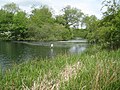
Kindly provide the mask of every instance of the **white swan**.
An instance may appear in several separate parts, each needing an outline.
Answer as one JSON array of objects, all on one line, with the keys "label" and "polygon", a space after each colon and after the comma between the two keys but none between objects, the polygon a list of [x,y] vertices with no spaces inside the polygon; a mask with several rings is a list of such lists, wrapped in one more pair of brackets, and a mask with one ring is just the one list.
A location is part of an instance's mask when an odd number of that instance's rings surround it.
[{"label": "white swan", "polygon": [[50,47],[53,48],[53,43],[52,44],[51,42]]}]

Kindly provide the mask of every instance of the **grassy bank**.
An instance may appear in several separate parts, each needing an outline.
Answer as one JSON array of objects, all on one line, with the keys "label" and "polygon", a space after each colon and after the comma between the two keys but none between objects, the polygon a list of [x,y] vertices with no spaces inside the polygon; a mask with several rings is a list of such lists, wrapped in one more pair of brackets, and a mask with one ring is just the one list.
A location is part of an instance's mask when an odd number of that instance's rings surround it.
[{"label": "grassy bank", "polygon": [[112,52],[105,51],[95,52],[98,51],[94,49],[92,50],[85,53],[87,54],[82,54],[80,58],[80,63],[81,61],[83,65],[81,69],[77,74],[76,78],[73,77],[73,78],[68,81],[70,82],[64,83],[61,85],[61,90],[120,90],[120,50],[116,51],[110,51]]},{"label": "grassy bank", "polygon": [[109,52],[109,51],[102,50],[102,51],[95,47],[92,47],[92,49],[89,49],[85,52],[79,55],[62,55],[55,57],[57,58],[46,60],[37,60],[26,62],[14,67],[12,70],[7,70],[3,76],[1,73],[0,78],[0,90],[18,90],[22,89],[27,90],[31,89],[34,90],[40,90],[44,89],[45,90],[49,90],[53,89],[54,90],[58,89],[65,90],[120,90],[120,50],[114,51]]}]

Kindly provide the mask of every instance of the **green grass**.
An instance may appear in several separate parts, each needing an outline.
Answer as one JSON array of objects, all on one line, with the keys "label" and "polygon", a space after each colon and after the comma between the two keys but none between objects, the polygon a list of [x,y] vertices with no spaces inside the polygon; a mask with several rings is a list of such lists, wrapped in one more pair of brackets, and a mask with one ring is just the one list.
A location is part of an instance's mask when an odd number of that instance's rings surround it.
[{"label": "green grass", "polygon": [[81,69],[78,71],[76,76],[74,76],[67,81],[63,83],[61,83],[60,89],[63,90],[120,90],[120,50],[114,51],[109,52],[105,50],[100,50],[100,48],[92,47],[92,49],[89,49],[85,52],[79,55],[60,55],[55,58],[51,59],[41,60],[37,60],[37,59],[32,61],[26,62],[16,66],[14,66],[12,70],[7,70],[4,75],[1,75],[0,78],[0,90],[19,90],[27,88],[31,88],[34,84],[36,82],[40,83],[44,78],[46,74],[47,75],[48,75],[47,79],[50,80],[54,79],[54,80],[58,78],[58,74],[67,66],[65,65],[71,65],[79,61],[82,65]]},{"label": "green grass", "polygon": [[108,52],[109,51],[102,51],[98,52],[94,53],[96,52],[93,53],[94,49],[90,51],[92,51],[93,52],[88,51],[91,53],[86,52],[86,54],[82,54],[80,58],[81,58],[80,60],[83,64],[83,65],[82,69],[78,72],[76,78],[73,77],[73,78],[68,81],[70,82],[63,83],[61,86],[61,90],[120,90],[120,50]]},{"label": "green grass", "polygon": [[8,89],[13,90],[18,90],[22,89],[22,85],[24,84],[29,87],[31,87],[32,86],[34,81],[36,81],[39,76],[41,81],[44,76],[45,75],[51,73],[52,73],[51,77],[49,78],[55,78],[56,76],[60,71],[61,70],[67,65],[65,64],[71,64],[77,60],[76,57],[72,57],[67,55],[62,56],[62,55],[59,56],[55,57],[57,58],[46,60],[37,60],[37,59],[33,61],[26,62],[12,68],[14,69],[10,70],[7,70],[4,75],[3,77],[1,74],[0,79],[1,79],[0,82],[0,90],[10,90]]}]

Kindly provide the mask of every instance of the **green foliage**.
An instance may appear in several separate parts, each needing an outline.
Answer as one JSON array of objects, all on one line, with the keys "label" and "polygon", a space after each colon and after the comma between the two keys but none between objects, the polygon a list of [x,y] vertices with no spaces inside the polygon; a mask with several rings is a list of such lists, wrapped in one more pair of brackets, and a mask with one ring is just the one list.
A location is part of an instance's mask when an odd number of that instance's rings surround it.
[{"label": "green foliage", "polygon": [[73,33],[74,37],[88,38],[87,37],[88,30],[84,29],[76,29],[72,31],[74,32]]},{"label": "green foliage", "polygon": [[116,0],[110,0],[106,1],[106,0],[103,2],[104,7],[107,7],[107,11],[106,11],[102,14],[104,15],[102,19],[100,20],[95,19],[95,17],[91,16],[93,17],[88,17],[88,16],[83,19],[83,21],[84,21],[86,25],[86,29],[89,30],[87,37],[87,40],[88,38],[89,42],[102,44],[101,45],[102,47],[112,49],[118,49],[120,46],[119,47],[120,43],[120,12],[119,5],[120,7],[119,2],[118,4]]},{"label": "green foliage", "polygon": [[53,40],[67,40],[71,38],[71,36],[69,30],[67,29],[62,25],[61,25],[54,23],[56,24],[51,24],[47,23],[45,24],[40,27],[34,25],[34,26],[29,27],[30,29],[29,30],[31,34],[29,35],[33,35],[30,37],[34,40],[50,41]]},{"label": "green foliage", "polygon": [[65,25],[66,20],[65,20],[63,15],[57,15],[56,18],[56,23],[58,23],[64,25]]},{"label": "green foliage", "polygon": [[56,23],[54,18],[52,17],[52,13],[48,7],[44,6],[43,7],[36,9],[33,10],[32,12],[33,12],[30,18],[30,23],[28,28],[28,32],[30,36],[30,38],[32,38],[34,40],[48,40],[46,41],[51,40],[65,40],[70,39],[71,35],[70,37],[70,33],[69,30],[65,28],[62,24]]},{"label": "green foliage", "polygon": [[13,3],[5,4],[2,8],[2,9],[10,13],[14,13],[13,14],[19,11],[20,10],[18,6],[14,3],[12,2]]},{"label": "green foliage", "polygon": [[86,35],[85,36],[84,38],[87,38],[89,42],[93,43],[97,42],[98,37],[96,33],[96,31],[97,31],[100,20],[98,20],[96,16],[92,15],[91,16],[85,15],[82,21],[83,25],[86,27],[86,31],[83,31],[86,33],[82,33]]},{"label": "green foliage", "polygon": [[85,25],[87,30],[89,30],[89,32],[95,31],[98,25],[98,21],[99,21],[96,16],[92,15],[90,16],[86,15],[86,17],[85,15],[82,21],[84,25]]},{"label": "green foliage", "polygon": [[32,14],[30,16],[31,23],[33,23],[37,24],[37,26],[41,27],[41,26],[45,24],[43,23],[52,23],[53,22],[52,13],[50,9],[46,6],[43,6],[39,8],[35,8],[32,10]]},{"label": "green foliage", "polygon": [[46,6],[42,6],[39,8],[34,8],[29,16],[27,16],[25,12],[24,12],[14,3],[7,3],[9,4],[5,4],[0,11],[0,37],[1,39],[14,40],[67,40],[73,38],[74,35],[73,34],[74,29],[79,27],[79,23],[81,22],[83,17],[83,13],[79,9],[75,8],[73,8],[70,6],[65,7],[63,10],[64,15],[60,15],[53,17],[52,11],[53,10]]},{"label": "green foliage", "polygon": [[107,15],[105,14],[103,18],[100,23],[100,26],[101,30],[99,30],[99,37],[100,35],[99,40],[99,41],[103,43],[104,45],[102,46],[107,47],[112,49],[116,49],[119,48],[120,42],[120,25],[119,27],[120,20],[120,16],[119,18],[120,14],[120,10],[118,8],[119,4],[113,0],[114,1],[108,2],[107,3],[107,8],[108,8],[106,12],[104,13],[107,13]]},{"label": "green foliage", "polygon": [[106,16],[112,15],[116,13],[118,13],[116,12],[120,9],[120,5],[119,0],[105,0],[102,2],[103,6],[101,10],[104,8],[107,8],[107,11],[103,12],[103,15]]},{"label": "green foliage", "polygon": [[[72,8],[71,6],[66,6],[66,7],[62,9],[63,13],[64,14],[56,16],[56,18],[55,22],[64,26],[66,27],[64,28],[66,28],[70,31],[68,32],[72,35],[69,37],[73,38],[75,36],[74,33],[75,35],[74,31],[75,33],[74,29],[78,29],[80,25],[80,22],[82,24],[83,15],[85,15],[81,12],[82,11],[76,8]],[[67,34],[67,32],[65,36],[64,34],[64,37],[68,37],[66,36]]]},{"label": "green foliage", "polygon": [[28,20],[26,16],[26,13],[22,11],[19,11],[21,12],[18,12],[14,15],[13,20],[13,30],[11,32],[12,34],[10,38],[12,39],[21,40],[26,38],[27,36],[27,26]]},{"label": "green foliage", "polygon": [[20,10],[15,3],[9,3],[11,4],[7,4],[2,7],[4,8],[0,10],[1,15],[0,13],[1,18],[0,19],[0,32],[1,30],[0,37],[4,39],[5,39],[5,38],[9,40],[13,39],[14,40],[20,40],[24,39],[27,35],[26,36],[27,24],[27,18],[25,12],[21,11]]},{"label": "green foliage", "polygon": [[10,30],[12,30],[13,14],[5,11],[1,9],[0,12],[0,38],[3,39],[8,39],[9,38],[11,34],[10,35]]},{"label": "green foliage", "polygon": [[103,13],[104,15],[104,16],[100,23],[100,26],[102,30],[100,30],[101,33],[105,33],[99,36],[103,36],[103,39],[99,39],[104,42],[105,46],[110,48],[113,49],[119,48],[120,42],[120,30],[119,26],[120,28],[119,24],[120,20],[119,14],[120,16],[119,2],[118,4],[117,0],[111,0],[107,1],[104,1],[106,8],[107,6],[107,11]]},{"label": "green foliage", "polygon": [[76,8],[72,8],[71,6],[67,6],[63,9],[64,15],[63,13],[63,18],[65,22],[64,25],[65,23],[65,27],[69,29],[70,27],[77,28],[79,27],[79,24],[82,18],[83,14],[84,13],[80,12],[82,11]]}]

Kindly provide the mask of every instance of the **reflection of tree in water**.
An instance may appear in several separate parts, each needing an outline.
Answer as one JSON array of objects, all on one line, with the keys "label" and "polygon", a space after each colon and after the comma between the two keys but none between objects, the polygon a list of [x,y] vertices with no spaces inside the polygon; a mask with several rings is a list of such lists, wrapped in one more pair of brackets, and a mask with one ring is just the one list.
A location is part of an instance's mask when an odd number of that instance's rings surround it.
[{"label": "reflection of tree in water", "polygon": [[70,53],[79,53],[85,50],[86,47],[82,45],[77,44],[73,46],[69,49]]}]

